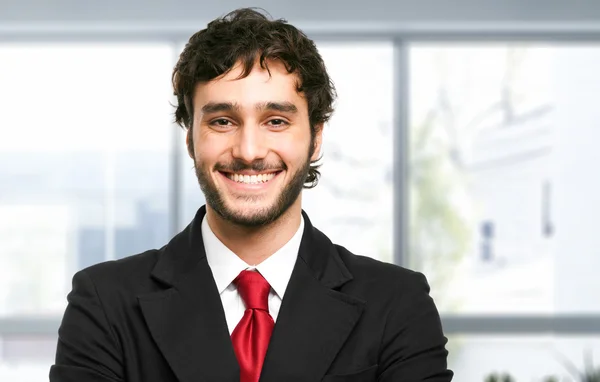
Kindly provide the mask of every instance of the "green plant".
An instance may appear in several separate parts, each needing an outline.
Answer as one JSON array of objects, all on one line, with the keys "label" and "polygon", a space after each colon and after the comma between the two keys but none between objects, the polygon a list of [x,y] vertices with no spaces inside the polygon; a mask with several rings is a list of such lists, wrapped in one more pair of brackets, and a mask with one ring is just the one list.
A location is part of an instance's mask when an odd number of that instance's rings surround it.
[{"label": "green plant", "polygon": [[554,376],[549,376],[551,377],[547,377],[542,381],[545,382],[559,382],[559,381],[558,377]]},{"label": "green plant", "polygon": [[468,176],[449,159],[450,144],[444,139],[434,138],[441,125],[435,121],[435,112],[421,124],[411,128],[411,161],[409,171],[410,212],[409,217],[409,248],[411,267],[425,273],[432,289],[436,294],[436,303],[440,311],[457,311],[462,301],[453,294],[449,288],[459,265],[466,255],[473,232],[468,220],[462,214],[462,210],[456,202],[466,191]]},{"label": "green plant", "polygon": [[[571,379],[565,379],[562,381],[571,382],[600,382],[600,366],[594,366],[593,361],[592,354],[588,352],[587,356],[585,357],[583,369],[579,369],[573,362],[561,354],[557,354],[566,370],[571,374]],[[516,382],[513,377],[506,373],[501,374],[497,373],[493,373],[486,376],[484,382]],[[557,376],[548,376],[543,379],[543,382],[558,382],[562,380]]]},{"label": "green plant", "polygon": [[573,363],[565,357],[561,356],[563,365],[569,372],[577,382],[600,382],[600,367],[594,366],[593,363],[593,357],[591,352],[588,352],[585,357],[583,370],[578,369]]},{"label": "green plant", "polygon": [[487,376],[484,381],[487,382],[515,382],[515,379],[510,375],[506,373],[501,373],[503,374],[497,373],[492,373]]}]

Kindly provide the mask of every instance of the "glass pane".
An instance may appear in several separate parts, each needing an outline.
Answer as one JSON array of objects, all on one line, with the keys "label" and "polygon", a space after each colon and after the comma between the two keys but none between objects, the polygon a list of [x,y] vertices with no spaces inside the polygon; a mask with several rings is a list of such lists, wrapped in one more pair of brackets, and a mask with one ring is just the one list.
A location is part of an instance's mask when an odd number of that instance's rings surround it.
[{"label": "glass pane", "polygon": [[64,44],[2,44],[0,50],[0,105],[11,105],[0,112],[0,275],[0,316],[49,316],[63,314],[73,272],[100,261],[127,256],[164,243],[168,236],[168,165],[169,133],[172,108],[169,104],[172,51],[167,45],[94,44],[90,45]]},{"label": "glass pane", "polygon": [[181,183],[180,198],[181,202],[180,219],[180,229],[185,228],[191,221],[194,217],[199,207],[205,204],[205,200],[204,195],[201,190],[195,173],[193,161],[189,156],[185,142],[186,136],[186,131],[177,126],[173,128],[179,129],[179,147],[181,159]]},{"label": "glass pane", "polygon": [[[516,382],[525,381],[554,382],[565,381],[590,381],[597,380],[600,370],[600,337],[582,336],[556,337],[550,336],[522,337],[484,336],[470,337],[449,337],[449,366],[455,373],[455,379],[461,381],[483,382],[491,375],[510,375]],[[596,373],[596,379],[586,379],[579,377],[576,373],[585,373],[588,366],[590,370]]]},{"label": "glass pane", "polygon": [[596,312],[600,310],[600,300],[592,297],[600,287],[596,271],[600,265],[595,237],[597,213],[600,209],[600,178],[595,176],[600,158],[600,131],[596,127],[600,112],[594,101],[600,90],[600,46],[575,46],[514,43],[490,44],[414,44],[410,50],[410,251],[411,266],[425,273],[431,282],[434,296],[442,312],[479,313],[509,313]]},{"label": "glass pane", "polygon": [[323,44],[318,45],[338,94],[335,113],[324,131],[323,154],[321,172],[322,176],[316,188],[303,192],[303,204],[314,225],[325,233],[334,243],[338,243],[355,253],[386,261],[392,261],[392,225],[393,215],[392,158],[393,94],[393,47],[392,43],[368,44],[351,43],[347,44]]},{"label": "glass pane", "polygon": [[57,335],[12,335],[10,336],[0,337],[0,345],[2,349],[2,357],[0,357],[0,381],[28,382],[41,381],[48,380],[48,375],[50,367],[54,362],[54,358],[56,350],[57,339]]}]

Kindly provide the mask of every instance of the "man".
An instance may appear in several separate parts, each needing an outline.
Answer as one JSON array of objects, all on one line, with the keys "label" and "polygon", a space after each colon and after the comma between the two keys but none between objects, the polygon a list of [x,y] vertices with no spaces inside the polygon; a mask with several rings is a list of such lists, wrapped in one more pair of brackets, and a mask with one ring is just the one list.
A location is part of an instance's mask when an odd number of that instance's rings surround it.
[{"label": "man", "polygon": [[241,9],[213,22],[190,38],[173,72],[173,86],[177,98],[176,121],[187,129],[187,147],[206,201],[189,226],[160,249],[90,267],[75,274],[68,305],[61,325],[55,364],[50,369],[50,382],[115,381],[137,382],[258,381],[416,381],[447,382],[453,378],[447,367],[446,339],[424,275],[353,254],[332,242],[313,226],[301,207],[301,189],[315,186],[319,178],[318,165],[323,128],[333,110],[334,89],[313,41],[283,20],[272,21],[252,9]]}]

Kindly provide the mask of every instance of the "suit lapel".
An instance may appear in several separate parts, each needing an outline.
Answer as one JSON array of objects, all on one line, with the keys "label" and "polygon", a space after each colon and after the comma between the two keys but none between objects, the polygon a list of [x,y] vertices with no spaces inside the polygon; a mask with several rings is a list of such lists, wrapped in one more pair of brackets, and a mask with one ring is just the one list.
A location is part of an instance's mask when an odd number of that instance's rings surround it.
[{"label": "suit lapel", "polygon": [[198,212],[193,222],[167,245],[152,274],[156,280],[166,285],[168,289],[138,297],[142,312],[152,336],[172,369],[181,382],[216,381],[239,381],[239,368],[231,342],[220,297],[206,258],[200,227],[205,211],[204,206]]},{"label": "suit lapel", "polygon": [[[152,273],[152,277],[164,286],[165,290],[138,296],[138,300],[145,320],[153,338],[180,382],[219,381],[239,381],[239,368],[232,345],[220,297],[206,258],[201,232],[201,222],[206,210],[203,206],[190,225],[183,231],[172,239],[164,249]],[[352,276],[340,258],[335,247],[328,238],[311,225],[307,216],[304,212],[305,227],[298,257],[288,285],[271,339],[261,375],[261,382],[302,381],[320,381],[333,361],[362,314],[365,302],[335,290],[350,280]]]},{"label": "suit lapel", "polygon": [[353,278],[339,257],[335,247],[328,238],[311,225],[305,213],[305,228],[298,258],[288,285],[271,339],[261,375],[261,382],[297,381],[320,381],[361,316],[364,306],[364,301],[334,290]]}]

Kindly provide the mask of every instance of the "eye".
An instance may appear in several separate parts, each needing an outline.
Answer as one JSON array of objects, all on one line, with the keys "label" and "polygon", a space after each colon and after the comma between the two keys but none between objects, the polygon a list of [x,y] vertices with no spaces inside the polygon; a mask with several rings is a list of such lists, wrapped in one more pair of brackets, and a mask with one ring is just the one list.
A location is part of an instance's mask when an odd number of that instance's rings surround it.
[{"label": "eye", "polygon": [[268,125],[269,123],[272,127],[279,128],[287,127],[289,124],[288,122],[282,119],[276,118],[268,121]]},{"label": "eye", "polygon": [[230,127],[231,125],[232,127],[232,123],[230,120],[223,118],[217,118],[219,119],[212,120],[209,124],[210,126],[221,129]]}]

